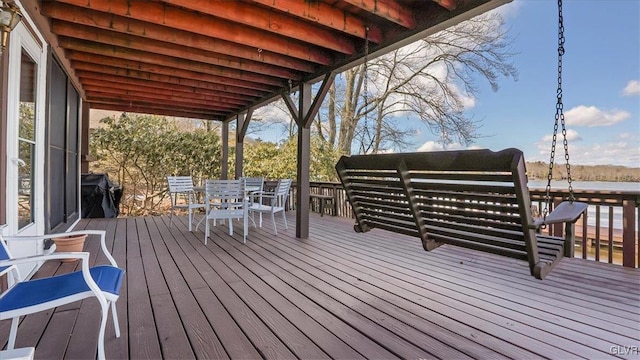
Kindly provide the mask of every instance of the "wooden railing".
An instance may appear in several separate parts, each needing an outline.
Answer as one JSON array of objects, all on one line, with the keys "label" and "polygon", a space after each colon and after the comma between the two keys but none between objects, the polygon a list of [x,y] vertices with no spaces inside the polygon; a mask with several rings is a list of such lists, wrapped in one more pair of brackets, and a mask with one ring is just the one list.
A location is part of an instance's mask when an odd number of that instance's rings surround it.
[{"label": "wooden railing", "polygon": [[[640,214],[640,191],[609,191],[587,190],[574,190],[575,200],[589,203],[589,208],[581,218],[576,225],[576,247],[575,256],[582,258],[596,261],[622,265],[626,267],[637,268],[640,263],[640,238],[639,234]],[[343,217],[352,217],[351,207],[346,199],[345,193],[340,183],[326,182],[310,182],[310,192],[334,195],[336,203],[336,212],[331,208],[325,207],[325,214]],[[544,208],[545,189],[529,189],[533,205],[541,212]],[[568,197],[568,190],[554,190],[549,193],[553,203],[557,204]],[[561,236],[562,227],[550,227],[544,230],[554,235]],[[319,212],[319,207],[315,203],[311,205],[311,211]],[[292,194],[291,199],[295,199],[295,188]]]}]

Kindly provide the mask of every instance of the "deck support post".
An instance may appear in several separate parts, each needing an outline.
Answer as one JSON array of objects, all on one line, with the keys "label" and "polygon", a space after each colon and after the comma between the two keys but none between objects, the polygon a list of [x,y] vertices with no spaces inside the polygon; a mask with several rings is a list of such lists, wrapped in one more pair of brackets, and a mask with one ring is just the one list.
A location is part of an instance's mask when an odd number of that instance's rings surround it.
[{"label": "deck support post", "polygon": [[299,106],[296,108],[295,104],[288,93],[283,93],[282,97],[298,127],[296,197],[296,238],[306,239],[309,235],[309,216],[310,206],[309,202],[310,156],[310,130],[311,124],[332,84],[336,74],[334,71],[325,76],[321,85],[314,98],[311,91],[312,82],[306,82],[299,85]]},{"label": "deck support post", "polygon": [[624,200],[622,205],[623,215],[623,239],[622,237],[623,267],[636,268],[636,241],[635,217],[636,201],[630,200]]},{"label": "deck support post", "polygon": [[221,158],[221,172],[220,179],[224,180],[228,179],[228,166],[229,144],[229,122],[225,120],[222,124],[221,133],[221,141],[222,145]]},{"label": "deck support post", "polygon": [[251,108],[244,114],[238,114],[236,121],[237,121],[236,132],[235,163],[235,178],[238,179],[243,176],[243,158],[244,140],[249,123],[251,119],[253,113],[253,109]]},{"label": "deck support post", "polygon": [[[297,155],[297,160],[296,213],[296,237],[304,239],[308,238],[309,234],[309,216],[310,206],[309,202],[310,160],[310,121],[308,125],[298,122]],[[299,119],[304,118],[305,114],[309,111],[311,103],[311,84],[305,83],[300,86],[299,99]]]}]

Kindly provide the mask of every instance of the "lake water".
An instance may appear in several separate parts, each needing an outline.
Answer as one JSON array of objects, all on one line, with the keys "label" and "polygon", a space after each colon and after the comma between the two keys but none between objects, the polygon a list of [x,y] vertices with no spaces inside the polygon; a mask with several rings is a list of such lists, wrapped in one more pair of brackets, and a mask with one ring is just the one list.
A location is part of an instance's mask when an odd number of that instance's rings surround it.
[{"label": "lake water", "polygon": [[[609,191],[640,191],[640,183],[634,182],[608,182],[586,181],[572,181],[572,186],[575,191],[584,190]],[[613,225],[614,229],[622,229],[622,209],[618,207],[613,209]],[[609,206],[601,206],[600,211],[600,223],[601,227],[609,227]],[[528,187],[538,189],[546,189],[547,180],[534,180],[528,182]],[[596,206],[590,205],[588,209],[588,225],[595,226]],[[568,189],[568,183],[565,181],[552,181],[551,185],[551,189],[563,190]],[[636,210],[636,220],[638,215]]]},{"label": "lake water", "polygon": [[[590,181],[572,181],[572,186],[574,190],[588,190],[611,191],[640,191],[640,183],[634,182],[612,182]],[[532,180],[528,182],[528,188],[542,189],[546,188],[547,182],[546,180]],[[568,189],[568,183],[565,181],[552,181],[551,186],[552,189]]]}]

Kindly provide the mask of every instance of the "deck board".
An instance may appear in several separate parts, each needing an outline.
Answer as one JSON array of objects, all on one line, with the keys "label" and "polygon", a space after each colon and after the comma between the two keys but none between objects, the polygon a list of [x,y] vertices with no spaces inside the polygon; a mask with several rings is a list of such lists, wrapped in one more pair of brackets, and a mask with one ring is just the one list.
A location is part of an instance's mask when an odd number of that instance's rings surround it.
[{"label": "deck board", "polygon": [[[533,278],[528,287],[518,287],[511,281],[498,282],[494,279],[484,280],[478,277],[474,282],[469,281],[469,276],[473,275],[472,271],[467,273],[459,268],[453,269],[449,272],[443,270],[437,274],[428,273],[429,267],[423,267],[427,263],[414,261],[410,258],[404,258],[404,267],[409,270],[409,274],[425,272],[427,281],[431,281],[437,286],[452,289],[456,293],[474,294],[473,297],[479,297],[485,301],[489,300],[486,295],[487,289],[494,289],[503,298],[496,301],[513,303],[519,297],[523,299],[541,301],[540,306],[534,301],[527,301],[527,307],[521,311],[529,314],[530,307],[543,310],[557,316],[562,316],[563,312],[568,310],[581,312],[585,315],[599,315],[591,325],[598,325],[600,320],[617,321],[627,321],[627,319],[621,318],[628,314],[629,308],[617,311],[614,307],[618,307],[619,303],[611,303],[606,305],[613,307],[613,315],[608,314],[609,309],[602,311],[591,311],[590,307],[593,303],[584,302],[580,304],[561,302],[548,297],[548,293],[537,293],[543,291],[545,285]],[[378,250],[369,247],[361,249],[369,255],[374,255]],[[402,274],[408,273],[397,266],[394,270]],[[628,321],[626,326],[632,326],[638,322]],[[378,256],[388,256],[384,251]],[[445,278],[440,275],[450,275]],[[590,306],[583,309],[586,304]],[[500,306],[508,306],[507,303]],[[552,305],[551,309],[546,305]],[[412,281],[410,278],[405,281]],[[492,275],[496,275],[494,270]],[[533,293],[532,289],[537,289]],[[589,298],[594,301],[594,297]]]},{"label": "deck board", "polygon": [[[119,265],[128,271],[117,308],[122,336],[115,339],[111,318],[107,326],[106,352],[108,357],[145,359],[172,358],[286,359],[301,358],[497,358],[633,358],[633,354],[615,355],[610,348],[640,346],[640,271],[578,259],[564,259],[543,282],[530,276],[527,264],[515,260],[445,245],[427,254],[418,239],[379,230],[361,234],[354,233],[351,220],[311,214],[309,239],[295,239],[295,229],[284,230],[278,218],[278,237],[267,223],[263,229],[250,228],[246,246],[242,242],[242,229],[236,226],[231,237],[226,226],[215,226],[207,246],[203,245],[203,231],[188,232],[186,217],[175,217],[171,228],[168,217],[148,217],[113,219],[82,219],[78,228],[107,229],[107,244]],[[96,354],[98,303],[92,298],[24,318],[18,330],[17,346],[36,346],[36,359],[63,358],[94,358]],[[71,270],[77,265],[47,262],[36,276],[44,276]],[[105,263],[94,242],[86,245],[92,262]],[[0,337],[6,343],[9,321],[0,322]],[[294,213],[289,213],[289,224],[294,224]]]},{"label": "deck board", "polygon": [[[566,340],[559,336],[567,336],[567,329],[553,323],[554,319],[543,312],[517,304],[518,297],[513,295],[499,297],[492,294],[482,292],[479,288],[457,284],[453,277],[436,279],[431,274],[407,276],[405,269],[395,266],[384,268],[384,263],[368,260],[354,260],[360,255],[355,252],[344,253],[349,259],[342,259],[343,262],[350,261],[359,265],[354,268],[363,272],[369,269],[380,272],[364,280],[381,286],[385,286],[381,281],[385,281],[395,287],[393,292],[415,302],[422,298],[415,295],[431,288],[439,289],[428,297],[434,302],[423,301],[423,305],[438,312],[456,316],[451,310],[454,308],[461,312],[457,316],[458,321],[463,322],[465,314],[472,314],[476,317],[475,321],[484,320],[486,324],[478,322],[478,326],[486,327],[490,326],[504,333],[505,338],[509,337],[514,343],[534,351],[539,351],[541,356],[548,356],[556,352],[554,348],[571,349],[575,352],[592,357],[598,353],[586,346],[578,347],[575,342],[585,345],[598,340],[575,331]],[[384,274],[388,269],[396,272],[395,278]],[[507,288],[498,289],[500,295],[506,293]],[[509,326],[502,325],[504,319],[508,319]],[[531,335],[534,339],[545,339],[540,342],[530,340]],[[549,337],[547,333],[551,333],[555,337]],[[422,269],[409,269],[418,272]],[[579,328],[581,324],[573,324]],[[516,334],[508,333],[515,330]],[[428,271],[428,267],[423,270]]]}]

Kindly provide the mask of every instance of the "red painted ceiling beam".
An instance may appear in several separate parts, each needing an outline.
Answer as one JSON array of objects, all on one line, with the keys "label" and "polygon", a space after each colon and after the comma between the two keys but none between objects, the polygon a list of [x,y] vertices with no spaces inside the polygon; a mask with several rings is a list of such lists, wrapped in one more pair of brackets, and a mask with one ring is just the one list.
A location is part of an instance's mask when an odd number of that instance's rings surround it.
[{"label": "red painted ceiling beam", "polygon": [[212,94],[207,94],[199,92],[193,92],[181,91],[173,86],[172,87],[162,86],[154,86],[148,83],[141,82],[137,83],[132,82],[110,81],[103,79],[96,79],[89,77],[78,76],[86,90],[94,90],[108,92],[110,91],[97,90],[101,88],[107,89],[112,88],[116,91],[125,91],[138,92],[146,94],[155,94],[172,97],[188,102],[193,100],[195,103],[199,103],[215,105],[219,104],[224,107],[228,107],[233,108],[246,105],[247,101],[229,99],[220,97]]},{"label": "red painted ceiling beam", "polygon": [[119,99],[113,98],[108,94],[93,94],[86,100],[92,104],[97,103],[115,105],[126,107],[136,106],[141,107],[153,108],[171,110],[175,110],[192,113],[193,114],[201,114],[209,116],[223,116],[229,113],[224,111],[205,109],[201,109],[184,107],[180,107],[175,104],[161,103],[150,102],[141,100],[135,100],[123,101]]},{"label": "red painted ceiling beam", "polygon": [[221,120],[224,118],[224,114],[213,112],[194,112],[183,110],[177,110],[174,108],[165,108],[153,106],[146,104],[126,104],[114,103],[107,101],[103,101],[99,99],[90,99],[89,101],[91,109],[97,109],[127,112],[146,114],[150,114],[168,116],[209,120]]},{"label": "red painted ceiling beam", "polygon": [[410,8],[399,2],[394,0],[342,0],[345,2],[390,21],[412,30],[416,25],[415,19],[413,15],[413,12]]},{"label": "red painted ceiling beam", "polygon": [[269,32],[304,42],[312,41],[315,45],[345,54],[350,55],[355,52],[355,47],[351,39],[336,31],[314,25],[283,13],[269,9],[259,7],[240,1],[216,0],[163,0],[164,2],[207,14],[218,18],[253,27],[263,31]]},{"label": "red painted ceiling beam", "polygon": [[[267,7],[270,7],[305,20],[334,29],[359,38],[364,39],[368,36],[366,31],[367,23],[358,17],[321,1],[279,0],[252,0],[253,3],[257,3]],[[382,31],[376,26],[369,23],[368,40],[374,43],[380,43],[382,40]]]},{"label": "red painted ceiling beam", "polygon": [[432,0],[437,3],[441,6],[451,11],[454,10],[457,6],[457,0]]},{"label": "red painted ceiling beam", "polygon": [[115,89],[109,89],[114,91],[108,92],[91,88],[91,90],[86,90],[87,97],[106,99],[108,99],[125,104],[136,101],[145,102],[152,104],[164,104],[185,110],[192,111],[196,110],[201,112],[210,111],[217,111],[221,113],[231,113],[236,110],[227,107],[213,106],[208,106],[205,104],[198,104],[194,102],[186,102],[176,101],[170,97],[160,96],[153,97],[153,94],[135,94],[132,92],[124,91],[120,93],[114,93]]},{"label": "red painted ceiling beam", "polygon": [[264,85],[280,87],[284,87],[287,83],[281,79],[249,72],[240,71],[178,58],[132,49],[115,46],[107,45],[65,37],[59,37],[59,43],[61,47],[70,50],[85,52],[98,55],[109,56],[124,60],[136,61],[149,64],[169,67],[222,77],[227,77],[229,81],[236,80],[241,80],[253,86]]},{"label": "red painted ceiling beam", "polygon": [[113,31],[142,37],[204,50],[221,54],[232,54],[236,57],[240,58],[283,67],[308,73],[312,73],[317,70],[315,65],[309,62],[265,50],[258,52],[255,48],[190,32],[184,31],[133,19],[78,7],[58,2],[49,1],[43,3],[43,14],[52,18],[77,24],[89,26],[93,28]]},{"label": "red painted ceiling beam", "polygon": [[57,0],[57,1],[86,8],[166,26],[253,47],[257,50],[262,49],[316,63],[327,65],[332,62],[332,57],[329,52],[317,46],[290,39],[271,33],[247,27],[197,12],[189,11],[166,4],[152,1],[105,0]]},{"label": "red painted ceiling beam", "polygon": [[172,93],[179,93],[183,96],[193,96],[198,97],[203,96],[216,97],[213,101],[223,101],[232,104],[240,105],[244,104],[248,101],[253,101],[259,99],[245,96],[243,97],[235,96],[237,97],[228,96],[228,93],[223,93],[216,91],[190,86],[160,82],[107,74],[81,70],[77,70],[76,74],[82,81],[83,83],[87,83],[86,80],[91,80],[97,82],[103,82],[111,84],[114,86],[121,86],[120,84],[127,86],[158,89]]},{"label": "red painted ceiling beam", "polygon": [[[70,52],[69,57],[72,61],[73,68],[80,71],[84,70],[99,73],[127,77],[138,79],[156,81],[169,84],[175,84],[195,87],[214,91],[222,96],[238,99],[243,99],[247,96],[254,97],[263,97],[268,90],[261,90],[249,89],[237,86],[226,85],[216,82],[217,78],[210,78],[194,72],[194,78],[186,76],[184,77],[175,76],[175,69],[169,69],[172,74],[165,74],[162,67],[152,67],[141,69],[125,67],[119,67],[124,64],[116,59],[104,56],[75,52]],[[123,65],[134,65],[127,63]],[[180,75],[190,75],[190,73]]]},{"label": "red painted ceiling beam", "polygon": [[179,58],[184,57],[187,53],[189,60],[232,69],[251,72],[276,77],[287,79],[298,80],[302,78],[299,72],[290,70],[285,68],[247,60],[240,60],[236,58],[176,44],[147,39],[132,35],[122,34],[106,30],[97,31],[93,28],[62,21],[54,21],[51,28],[60,36],[64,36],[72,38],[132,49]]}]

